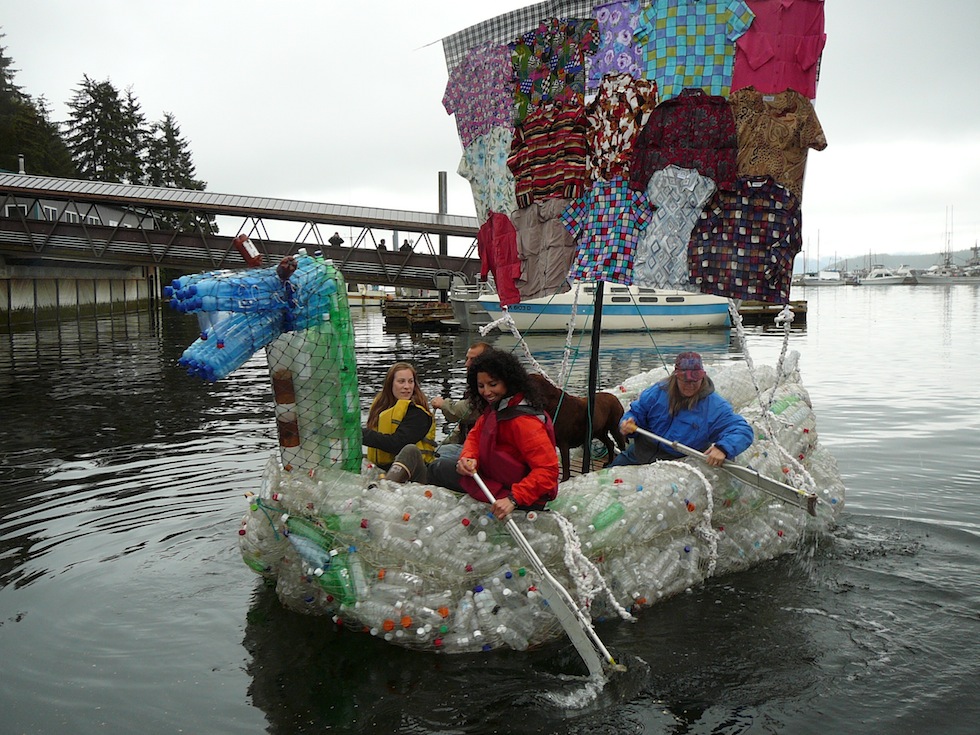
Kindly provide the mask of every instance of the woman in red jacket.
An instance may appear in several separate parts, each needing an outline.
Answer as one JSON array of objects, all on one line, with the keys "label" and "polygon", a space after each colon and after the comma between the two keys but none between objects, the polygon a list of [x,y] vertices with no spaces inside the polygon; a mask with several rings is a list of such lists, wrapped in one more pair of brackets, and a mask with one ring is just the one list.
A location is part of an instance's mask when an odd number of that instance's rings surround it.
[{"label": "woman in red jacket", "polygon": [[467,371],[467,379],[473,410],[482,413],[467,436],[457,466],[463,488],[474,498],[485,501],[485,496],[472,477],[477,471],[496,499],[491,508],[496,518],[503,520],[516,508],[539,509],[557,496],[559,465],[551,419],[539,405],[537,394],[525,370],[516,357],[509,353],[500,351],[488,351],[476,358]]}]

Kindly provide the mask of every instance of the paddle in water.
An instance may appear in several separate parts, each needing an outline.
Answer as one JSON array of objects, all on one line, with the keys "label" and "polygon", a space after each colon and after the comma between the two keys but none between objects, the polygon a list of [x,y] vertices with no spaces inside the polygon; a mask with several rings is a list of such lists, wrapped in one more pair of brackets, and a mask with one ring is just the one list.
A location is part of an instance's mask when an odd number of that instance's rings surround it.
[{"label": "paddle in water", "polygon": [[[544,596],[569,638],[588,668],[590,675],[600,676],[604,675],[603,660],[613,671],[625,671],[626,667],[617,663],[599,638],[592,626],[590,621],[578,607],[569,593],[548,570],[513,519],[508,517],[504,522],[507,529],[525,554],[541,578],[540,588]],[[478,474],[474,473],[473,478],[486,496],[488,502],[492,504],[496,499]]]}]

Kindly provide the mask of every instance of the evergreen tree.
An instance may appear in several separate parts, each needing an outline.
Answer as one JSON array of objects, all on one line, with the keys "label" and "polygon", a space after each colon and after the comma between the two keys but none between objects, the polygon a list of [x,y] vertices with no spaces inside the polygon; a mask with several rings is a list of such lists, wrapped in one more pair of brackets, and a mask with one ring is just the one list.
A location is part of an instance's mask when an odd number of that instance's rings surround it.
[{"label": "evergreen tree", "polygon": [[[165,111],[162,121],[154,123],[151,127],[147,158],[146,177],[147,183],[154,186],[198,190],[205,190],[206,182],[195,179],[195,169],[187,141],[182,137],[180,129],[173,114]],[[211,234],[217,233],[218,229],[213,216],[192,215],[187,213],[160,211],[154,213],[159,227],[181,231],[199,230]]]},{"label": "evergreen tree", "polygon": [[183,137],[173,114],[165,111],[162,121],[154,123],[151,127],[147,161],[147,183],[154,186],[159,186],[201,190],[205,189],[206,183],[195,179],[195,169],[187,142]]},{"label": "evergreen tree", "polygon": [[57,127],[50,119],[50,113],[44,96],[33,99],[14,83],[15,71],[12,60],[6,55],[4,47],[0,46],[0,168],[17,172],[19,164],[18,155],[24,155],[28,173],[72,178],[78,174]]},{"label": "evergreen tree", "polygon": [[[20,87],[14,84],[13,79],[17,70],[12,67],[13,62],[6,54],[6,47],[0,45],[0,101],[6,102],[8,99],[19,100],[24,100],[24,95]],[[4,38],[6,34],[0,33],[0,41]]]},{"label": "evergreen tree", "polygon": [[150,134],[139,103],[131,87],[127,87],[126,92],[126,97],[123,103],[123,129],[127,142],[123,157],[124,179],[130,183],[137,184],[146,183],[146,156]]},{"label": "evergreen tree", "polygon": [[56,125],[50,119],[50,111],[45,98],[41,96],[26,103],[15,121],[14,135],[20,142],[20,151],[25,157],[25,162],[28,173],[66,178],[73,178],[77,176],[77,169]]},{"label": "evergreen tree", "polygon": [[[6,48],[0,44],[0,168],[12,171],[17,171],[17,155],[20,151],[20,144],[14,134],[16,119],[26,102],[22,91],[14,82],[14,76],[17,70],[13,68],[13,62],[6,54]],[[0,41],[4,38],[4,34],[0,34]]]},{"label": "evergreen tree", "polygon": [[66,142],[82,178],[93,180],[126,183],[140,183],[142,172],[140,160],[146,133],[139,128],[143,121],[138,104],[129,92],[127,100],[121,99],[118,91],[109,80],[97,82],[83,74],[83,80],[68,105],[70,111],[66,129]]}]

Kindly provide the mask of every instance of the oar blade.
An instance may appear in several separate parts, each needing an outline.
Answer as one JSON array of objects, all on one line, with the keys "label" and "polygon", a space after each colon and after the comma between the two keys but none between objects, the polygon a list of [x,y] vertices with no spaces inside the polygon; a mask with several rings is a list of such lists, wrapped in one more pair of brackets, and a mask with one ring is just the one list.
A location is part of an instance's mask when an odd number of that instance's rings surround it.
[{"label": "oar blade", "polygon": [[721,468],[742,481],[756,486],[771,495],[789,504],[805,509],[811,516],[816,516],[816,495],[797,490],[791,487],[760,474],[756,471],[727,461]]},{"label": "oar blade", "polygon": [[[540,559],[512,518],[508,518],[504,525],[526,555],[540,577],[539,588],[559,622],[585,663],[592,677],[603,676],[603,660],[600,656],[600,650],[604,657],[612,666],[616,666],[615,661],[605,648],[586,616],[573,609],[570,595],[551,574]],[[473,478],[491,504],[496,500],[478,473]]]},{"label": "oar blade", "polygon": [[596,649],[584,631],[575,613],[568,607],[560,593],[552,585],[548,578],[546,574],[539,580],[539,590],[558,619],[573,645],[586,665],[591,677],[600,677],[604,674],[603,663]]}]

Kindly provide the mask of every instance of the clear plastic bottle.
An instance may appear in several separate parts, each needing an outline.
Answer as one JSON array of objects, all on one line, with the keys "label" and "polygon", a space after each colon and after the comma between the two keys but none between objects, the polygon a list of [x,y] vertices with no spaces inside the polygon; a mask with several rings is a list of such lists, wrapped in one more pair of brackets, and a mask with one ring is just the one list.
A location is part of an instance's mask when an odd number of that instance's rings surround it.
[{"label": "clear plastic bottle", "polygon": [[496,648],[502,640],[498,633],[499,625],[495,618],[497,605],[491,592],[481,586],[477,586],[473,592],[473,598],[476,611],[476,616],[488,644]]},{"label": "clear plastic bottle", "polygon": [[456,632],[464,633],[468,635],[479,627],[476,617],[476,612],[474,600],[474,594],[471,590],[467,590],[460,598],[456,608],[451,617],[452,627]]}]

